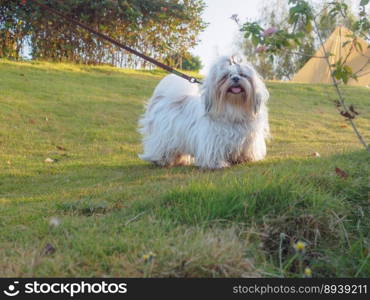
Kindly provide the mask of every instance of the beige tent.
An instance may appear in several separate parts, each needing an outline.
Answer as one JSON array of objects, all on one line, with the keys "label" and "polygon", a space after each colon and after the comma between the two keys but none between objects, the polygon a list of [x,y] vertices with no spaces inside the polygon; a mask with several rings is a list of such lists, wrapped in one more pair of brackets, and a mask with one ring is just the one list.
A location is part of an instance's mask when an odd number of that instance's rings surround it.
[{"label": "beige tent", "polygon": [[[358,42],[361,43],[362,51],[351,48],[352,43],[347,43],[343,48],[343,43],[351,39],[346,36],[353,33],[343,26],[339,26],[335,30],[325,43],[324,46],[327,51],[335,55],[329,57],[330,63],[332,64],[339,60],[339,58],[345,59],[347,55],[349,55],[345,64],[351,67],[354,73],[358,72],[358,82],[354,79],[350,79],[348,83],[350,85],[365,86],[370,87],[370,50],[366,41],[362,39],[358,39]],[[329,68],[325,59],[321,58],[312,57],[300,70],[297,74],[295,74],[292,80],[293,82],[306,83],[332,83]],[[322,47],[316,52],[315,56],[321,57],[325,55]]]}]

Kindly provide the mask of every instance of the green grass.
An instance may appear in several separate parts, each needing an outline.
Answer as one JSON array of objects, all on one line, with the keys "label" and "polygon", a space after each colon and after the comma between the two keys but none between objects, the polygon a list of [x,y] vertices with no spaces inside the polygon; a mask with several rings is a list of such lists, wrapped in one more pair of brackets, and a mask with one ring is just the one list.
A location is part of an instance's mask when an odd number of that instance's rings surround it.
[{"label": "green grass", "polygon": [[[194,167],[156,168],[138,159],[137,154],[141,151],[140,137],[136,130],[138,117],[143,110],[143,103],[164,73],[120,70],[109,67],[93,67],[37,62],[17,63],[1,60],[0,68],[0,276],[43,276],[232,277],[245,276],[302,277],[305,266],[311,267],[314,277],[370,277],[369,211],[368,192],[369,156],[362,148],[348,124],[339,116],[333,103],[335,95],[331,86],[278,83],[267,83],[271,96],[269,107],[273,139],[269,142],[267,159],[261,162],[242,165],[219,171],[203,171]],[[365,88],[344,87],[344,94],[362,114],[355,120],[366,139],[370,141],[370,90]],[[298,240],[306,243],[305,254],[295,253],[294,245]],[[335,171],[336,166],[349,174],[347,179],[340,178]],[[49,225],[52,217],[61,223],[57,226]],[[321,158],[311,156],[312,152],[320,152]],[[55,159],[54,163],[44,163],[46,158]],[[46,251],[47,243],[54,249]]]}]

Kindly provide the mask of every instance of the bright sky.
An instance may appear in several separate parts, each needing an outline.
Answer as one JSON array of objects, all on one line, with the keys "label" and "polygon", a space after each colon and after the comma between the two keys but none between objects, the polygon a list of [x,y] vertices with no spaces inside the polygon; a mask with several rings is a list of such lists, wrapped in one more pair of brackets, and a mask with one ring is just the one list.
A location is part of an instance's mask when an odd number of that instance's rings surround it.
[{"label": "bright sky", "polygon": [[204,0],[207,6],[203,15],[203,19],[209,24],[205,31],[200,36],[201,43],[191,52],[200,57],[204,67],[201,73],[205,73],[212,62],[218,55],[227,55],[232,54],[237,50],[233,44],[238,33],[237,23],[229,18],[234,14],[238,14],[241,22],[245,21],[247,18],[252,19],[256,19],[258,16],[258,11],[262,1],[260,0]]},{"label": "bright sky", "polygon": [[[238,34],[238,28],[236,24],[230,17],[234,14],[238,14],[239,18],[242,23],[248,19],[253,20],[257,20],[263,1],[261,0],[204,0],[207,6],[203,15],[203,19],[210,24],[200,36],[201,43],[190,52],[200,57],[204,67],[201,73],[205,74],[208,68],[216,56],[227,55],[235,53],[237,50],[234,44]],[[352,0],[352,3],[358,4],[360,0]],[[320,0],[313,0],[318,2]]]}]

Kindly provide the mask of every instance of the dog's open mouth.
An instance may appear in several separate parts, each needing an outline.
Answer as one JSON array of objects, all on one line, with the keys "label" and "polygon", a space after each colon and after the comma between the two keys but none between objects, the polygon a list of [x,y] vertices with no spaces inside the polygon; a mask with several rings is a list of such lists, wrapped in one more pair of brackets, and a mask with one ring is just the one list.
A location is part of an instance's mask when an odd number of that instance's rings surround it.
[{"label": "dog's open mouth", "polygon": [[234,94],[239,94],[245,92],[244,88],[242,86],[238,85],[239,86],[233,86],[228,89],[228,92]]}]

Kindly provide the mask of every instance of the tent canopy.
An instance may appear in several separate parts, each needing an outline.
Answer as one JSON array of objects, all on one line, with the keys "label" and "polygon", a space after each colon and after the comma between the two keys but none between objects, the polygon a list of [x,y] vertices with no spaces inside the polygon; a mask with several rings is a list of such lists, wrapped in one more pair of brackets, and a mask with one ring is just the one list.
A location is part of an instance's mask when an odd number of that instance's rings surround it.
[{"label": "tent canopy", "polygon": [[[366,41],[360,38],[358,40],[362,47],[362,52],[360,49],[356,50],[352,45],[352,43],[348,43],[343,47],[344,42],[353,40],[348,35],[354,34],[349,30],[342,26],[338,26],[324,44],[325,49],[328,53],[332,53],[334,55],[329,57],[330,64],[335,64],[341,57],[343,60],[348,56],[345,64],[352,68],[353,73],[357,73],[358,81],[351,78],[348,83],[349,85],[362,86],[366,86],[370,87],[370,50]],[[293,82],[304,83],[324,83],[328,84],[333,82],[332,81],[329,68],[325,59],[319,57],[324,57],[324,50],[322,47],[316,52],[315,57],[312,57],[294,76],[292,80]]]}]

